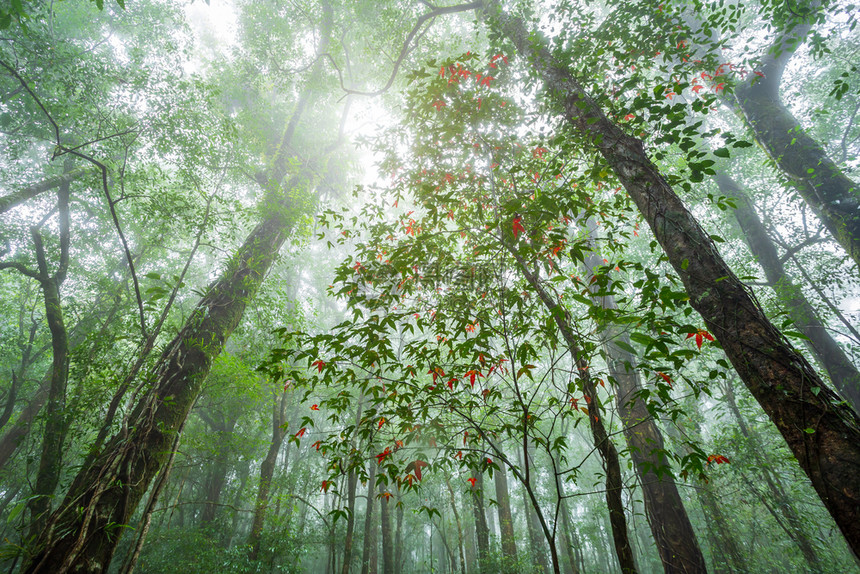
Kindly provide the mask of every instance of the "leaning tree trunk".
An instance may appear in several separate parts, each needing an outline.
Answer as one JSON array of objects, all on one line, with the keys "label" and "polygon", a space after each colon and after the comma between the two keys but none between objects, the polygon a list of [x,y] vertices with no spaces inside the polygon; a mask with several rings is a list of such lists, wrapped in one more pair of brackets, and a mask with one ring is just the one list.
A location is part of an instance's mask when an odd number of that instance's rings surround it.
[{"label": "leaning tree trunk", "polygon": [[860,553],[860,418],[828,388],[810,365],[769,321],[755,298],[722,259],[712,239],[701,227],[647,155],[641,140],[628,135],[618,126],[609,120],[567,68],[557,63],[541,40],[527,31],[521,20],[501,12],[498,0],[485,0],[487,15],[531,64],[531,68],[544,82],[545,92],[563,107],[565,116],[572,127],[588,138],[610,166],[639,209],[684,285],[694,309],[700,313],[709,329],[717,338],[741,378],[780,432],[855,553]]},{"label": "leaning tree trunk", "polygon": [[836,388],[854,408],[855,412],[860,413],[860,372],[833,338],[819,318],[817,313],[800,288],[789,277],[775,247],[755,209],[749,197],[735,180],[721,171],[716,178],[721,193],[735,200],[736,206],[733,213],[743,232],[743,237],[762,268],[768,281],[778,296],[789,317],[798,329],[808,340],[808,347],[827,372]]},{"label": "leaning tree trunk", "polygon": [[[301,96],[269,171],[260,178],[274,204],[231,259],[221,277],[213,283],[174,339],[169,343],[154,369],[149,392],[140,400],[118,434],[109,440],[94,462],[79,472],[59,509],[54,513],[21,571],[28,574],[49,573],[62,574],[69,571],[103,572],[107,569],[124,528],[150,484],[167,460],[176,433],[180,429],[200,391],[213,362],[242,318],[246,306],[253,299],[299,215],[288,191],[299,186],[301,179],[298,175],[281,185],[289,168],[289,148],[300,114],[310,98],[310,87]],[[326,51],[332,25],[331,7],[326,3],[318,52]],[[318,59],[312,75],[323,67]]]},{"label": "leaning tree trunk", "polygon": [[846,176],[828,156],[820,144],[809,136],[791,112],[782,104],[779,89],[783,72],[791,56],[807,35],[812,26],[802,23],[786,34],[779,36],[769,48],[760,70],[764,76],[751,75],[751,79],[735,87],[735,104],[749,124],[755,138],[784,173],[832,236],[846,251],[856,264],[860,267],[860,186]]},{"label": "leaning tree trunk", "polygon": [[[625,436],[639,481],[642,487],[644,504],[649,525],[666,574],[685,573],[702,573],[707,571],[705,560],[671,472],[670,464],[665,452],[663,437],[644,401],[639,396],[642,387],[634,356],[615,342],[620,342],[630,347],[629,336],[624,328],[611,322],[602,326],[603,345],[607,353],[609,372],[615,384],[615,397]],[[592,300],[607,311],[617,309],[614,297],[610,294],[592,290]],[[601,256],[593,250],[586,259],[585,264],[589,273],[603,262]],[[597,228],[589,223],[589,233],[595,233]]]}]

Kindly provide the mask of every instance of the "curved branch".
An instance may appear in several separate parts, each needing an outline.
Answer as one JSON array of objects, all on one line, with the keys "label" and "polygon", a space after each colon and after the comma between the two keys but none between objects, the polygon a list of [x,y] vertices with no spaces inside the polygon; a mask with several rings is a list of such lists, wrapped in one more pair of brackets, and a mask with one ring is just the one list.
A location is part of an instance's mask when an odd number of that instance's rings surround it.
[{"label": "curved branch", "polygon": [[[406,37],[389,79],[383,87],[374,91],[366,91],[350,89],[345,86],[342,72],[330,54],[326,53],[322,55],[328,58],[337,72],[341,88],[346,94],[368,96],[377,96],[386,92],[393,84],[401,65],[411,49],[411,44],[427,21],[434,19],[438,16],[482,8],[482,1],[468,3],[445,7],[435,7],[430,11],[419,17],[412,29]],[[432,4],[424,2],[429,8]]]}]

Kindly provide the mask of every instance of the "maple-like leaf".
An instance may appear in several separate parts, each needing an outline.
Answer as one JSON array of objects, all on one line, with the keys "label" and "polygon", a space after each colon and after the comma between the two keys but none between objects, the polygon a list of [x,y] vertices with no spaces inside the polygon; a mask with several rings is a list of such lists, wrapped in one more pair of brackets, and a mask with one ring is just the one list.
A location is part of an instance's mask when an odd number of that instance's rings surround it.
[{"label": "maple-like leaf", "polygon": [[513,220],[512,226],[513,232],[515,239],[518,238],[519,232],[525,232],[525,228],[522,224],[522,216],[516,216]]},{"label": "maple-like leaf", "polygon": [[322,371],[326,363],[323,361],[318,359],[312,363],[312,366],[314,366],[318,368],[318,372]]},{"label": "maple-like leaf", "polygon": [[318,404],[314,404],[309,408],[314,411],[318,411],[319,409],[319,408]]},{"label": "maple-like leaf", "polygon": [[701,349],[702,344],[705,339],[712,342],[716,339],[706,330],[700,329],[694,333],[689,333],[686,338],[687,339],[694,337],[698,348]]},{"label": "maple-like leaf", "polygon": [[477,479],[472,477],[472,478],[467,479],[470,483],[474,489]]}]

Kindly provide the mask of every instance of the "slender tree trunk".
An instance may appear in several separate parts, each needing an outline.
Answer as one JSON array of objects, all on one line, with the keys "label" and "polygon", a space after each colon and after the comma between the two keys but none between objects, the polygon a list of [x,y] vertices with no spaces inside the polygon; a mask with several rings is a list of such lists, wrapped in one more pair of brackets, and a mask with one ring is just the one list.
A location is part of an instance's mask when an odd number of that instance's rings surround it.
[{"label": "slender tree trunk", "polygon": [[269,493],[277,459],[285,436],[284,424],[287,392],[283,391],[279,401],[277,395],[273,394],[272,423],[272,439],[266,456],[261,465],[259,483],[252,526],[249,538],[249,543],[251,547],[250,560],[258,560],[260,549],[260,542],[269,500]]},{"label": "slender tree trunk", "polygon": [[[69,209],[70,183],[66,180],[58,188],[58,205],[61,251],[57,271],[50,275],[40,230],[33,228],[31,232],[36,252],[38,268],[37,278],[43,291],[46,318],[51,336],[52,358],[51,379],[45,412],[45,423],[41,453],[34,492],[28,506],[31,516],[29,532],[31,538],[37,537],[47,521],[52,499],[60,478],[67,427],[66,397],[69,363],[68,333],[64,321],[60,292],[60,288],[66,277],[69,259],[70,230]],[[70,171],[71,165],[68,160],[65,165],[66,172]]]},{"label": "slender tree trunk", "polygon": [[[445,478],[446,486],[449,494],[449,498],[457,529],[458,537],[458,541],[459,557],[461,569],[461,574],[466,574],[467,565],[464,550],[464,532],[459,513],[457,509],[457,503],[454,491],[447,476]],[[497,484],[497,492],[498,490],[498,482]]]},{"label": "slender tree trunk", "polygon": [[[347,479],[347,519],[345,539],[343,549],[343,561],[341,574],[349,574],[349,570],[351,565],[355,520],[355,501],[358,477],[354,469],[349,471]],[[363,410],[363,394],[358,401],[355,423],[357,428],[360,422]]]},{"label": "slender tree trunk", "polygon": [[389,504],[390,493],[384,491],[383,485],[380,483],[379,487],[380,503],[380,520],[383,563],[383,574],[394,574],[394,556],[391,532],[391,522]]},{"label": "slender tree trunk", "polygon": [[558,496],[559,512],[562,522],[561,529],[558,530],[564,558],[565,574],[578,574],[579,568],[570,537],[570,533],[573,529],[568,507],[567,501],[564,497],[564,489],[560,477],[557,473],[555,477],[556,483],[556,489]]},{"label": "slender tree trunk", "polygon": [[815,357],[827,372],[836,388],[852,406],[860,414],[860,373],[820,320],[814,308],[806,298],[799,286],[795,285],[786,272],[775,246],[769,236],[750,199],[738,183],[722,171],[716,178],[721,193],[727,197],[734,199],[737,206],[733,211],[745,240],[764,271],[766,277],[782,303],[788,315],[802,334],[808,338],[808,346]]},{"label": "slender tree trunk", "polygon": [[[706,564],[694,531],[673,478],[662,435],[644,401],[638,397],[642,387],[634,356],[615,343],[620,342],[628,347],[632,344],[623,326],[610,323],[602,326],[603,345],[608,357],[609,373],[615,385],[616,404],[623,424],[624,433],[636,473],[642,486],[646,515],[666,574],[706,573]],[[592,300],[606,310],[617,310],[613,295],[592,291]],[[589,273],[603,262],[601,256],[593,251],[584,261]],[[596,234],[596,227],[589,222],[589,233]]]},{"label": "slender tree trunk", "polygon": [[502,572],[506,574],[514,574],[517,563],[517,550],[512,517],[508,484],[506,472],[504,464],[500,464],[498,469],[494,470],[495,491],[499,518],[501,545],[503,561]]},{"label": "slender tree trunk", "polygon": [[489,558],[490,554],[489,541],[489,531],[486,520],[483,498],[483,475],[479,468],[473,469],[475,482],[470,491],[471,495],[478,553],[478,563],[481,574],[490,574],[489,567]]},{"label": "slender tree trunk", "polygon": [[[529,554],[537,572],[544,574],[548,574],[550,570],[549,564],[547,562],[545,552],[545,537],[541,527],[540,520],[534,507],[530,500],[527,490],[533,488],[532,484],[524,485],[522,492],[523,503],[529,540]],[[533,457],[531,455],[531,444],[529,444],[529,449],[525,454],[528,458],[527,464],[534,469]],[[517,454],[521,468],[525,468],[525,463],[523,460],[523,453],[517,448]]]},{"label": "slender tree trunk", "polygon": [[376,558],[377,550],[376,523],[374,519],[375,496],[374,495],[375,490],[376,466],[375,461],[368,462],[370,467],[368,480],[364,532],[364,536],[361,567],[361,574],[376,574],[377,570],[377,565]]},{"label": "slender tree trunk", "polygon": [[[578,370],[587,406],[587,414],[595,447],[600,454],[606,479],[605,497],[611,524],[616,554],[623,574],[634,574],[637,570],[628,531],[622,496],[623,490],[623,479],[617,449],[609,436],[602,419],[603,413],[594,381],[591,377],[589,366],[568,320],[566,311],[542,286],[538,277],[530,271],[525,262],[513,246],[505,241],[505,246],[517,261],[521,272],[552,316],[571,354],[572,359]],[[558,559],[549,535],[545,527],[546,539],[551,542],[554,570],[558,574]]]},{"label": "slender tree trunk", "polygon": [[220,505],[220,497],[226,482],[230,458],[229,446],[235,424],[238,418],[232,415],[220,415],[220,420],[216,422],[208,417],[204,420],[210,421],[210,430],[217,438],[218,447],[213,461],[208,470],[204,485],[205,500],[200,522],[201,526],[205,527],[213,523]]},{"label": "slender tree trunk", "polygon": [[[404,512],[402,503],[396,506],[396,526],[395,541],[394,564],[395,574],[400,574],[403,570],[403,524]],[[398,502],[401,502],[400,492],[398,489]]]},{"label": "slender tree trunk", "polygon": [[543,80],[545,90],[563,107],[569,124],[589,139],[607,162],[638,207],[684,285],[693,308],[699,312],[750,391],[777,427],[855,553],[860,553],[860,420],[823,382],[814,370],[771,323],[747,288],[724,262],[711,238],[700,226],[647,155],[640,139],[628,135],[608,119],[567,68],[556,63],[540,37],[529,34],[522,22],[501,12],[499,0],[486,0],[485,5],[489,18],[531,64],[531,69]]}]

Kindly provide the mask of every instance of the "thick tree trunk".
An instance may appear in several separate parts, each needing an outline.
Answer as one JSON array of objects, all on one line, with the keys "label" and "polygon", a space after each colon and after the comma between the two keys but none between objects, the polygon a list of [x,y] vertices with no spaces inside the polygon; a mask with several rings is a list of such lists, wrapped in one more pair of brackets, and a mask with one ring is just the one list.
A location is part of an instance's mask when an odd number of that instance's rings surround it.
[{"label": "thick tree trunk", "polygon": [[749,80],[737,86],[734,93],[736,105],[746,119],[756,139],[780,168],[833,237],[856,263],[860,267],[860,186],[845,175],[828,156],[820,144],[809,136],[791,112],[782,104],[779,89],[784,69],[793,53],[802,43],[811,28],[809,24],[801,24],[777,38],[763,59],[760,70],[763,76],[751,75]]},{"label": "thick tree trunk", "polygon": [[285,435],[284,424],[287,392],[283,391],[280,400],[273,393],[272,424],[272,439],[266,456],[261,465],[259,483],[252,526],[248,542],[251,547],[250,560],[257,560],[260,552],[260,542],[269,500],[269,493],[277,460]]},{"label": "thick tree trunk", "polygon": [[[138,503],[166,461],[176,432],[180,429],[199,393],[213,362],[242,318],[246,306],[253,299],[299,215],[288,191],[298,187],[302,181],[300,175],[283,184],[289,165],[290,144],[301,114],[311,95],[310,87],[302,93],[267,174],[260,176],[272,204],[261,222],[253,230],[229,262],[224,272],[210,287],[175,338],[166,347],[153,372],[150,389],[133,410],[120,432],[109,440],[97,458],[79,472],[59,509],[54,513],[22,571],[27,573],[104,572],[108,567],[119,539]],[[332,8],[325,2],[318,54],[327,49],[332,27]],[[317,59],[312,75],[318,74],[322,64]]]},{"label": "thick tree trunk", "polygon": [[806,298],[799,286],[795,284],[787,274],[776,248],[769,236],[750,199],[737,182],[725,173],[719,173],[716,178],[721,193],[727,197],[734,199],[737,206],[733,211],[747,244],[763,269],[767,279],[782,303],[788,315],[802,334],[808,338],[808,347],[827,372],[837,390],[852,406],[856,412],[860,414],[860,373],[820,320],[814,308]]},{"label": "thick tree trunk", "polygon": [[0,198],[0,214],[4,213],[32,198],[49,191],[58,188],[63,185],[67,186],[72,182],[89,174],[97,173],[92,166],[83,166],[72,170],[67,170],[63,174],[51,177],[7,195]]},{"label": "thick tree trunk", "polygon": [[769,321],[748,289],[724,262],[711,238],[699,225],[648,157],[640,140],[626,134],[608,119],[566,68],[556,63],[543,42],[528,33],[521,21],[500,12],[498,0],[485,0],[489,16],[531,64],[531,68],[543,79],[545,89],[563,108],[570,124],[589,139],[608,163],[639,209],[684,284],[692,305],[701,315],[750,391],[779,430],[855,553],[860,553],[860,420],[823,382],[808,363]]},{"label": "thick tree trunk", "polygon": [[510,498],[507,477],[504,464],[500,464],[498,469],[494,470],[495,489],[499,520],[502,555],[502,572],[506,574],[515,574],[517,562],[517,549],[510,503]]},{"label": "thick tree trunk", "polygon": [[824,562],[818,553],[804,527],[805,522],[800,515],[777,474],[772,471],[773,463],[768,459],[762,443],[754,431],[749,428],[736,403],[731,381],[727,381],[725,397],[731,412],[744,438],[747,442],[747,451],[756,462],[760,471],[759,476],[763,481],[771,497],[771,505],[762,496],[762,501],[801,552],[811,571],[816,572],[823,571]]},{"label": "thick tree trunk", "polygon": [[[647,518],[666,574],[706,573],[706,564],[694,531],[673,478],[662,435],[644,401],[636,397],[642,388],[635,357],[615,343],[620,342],[629,347],[631,343],[626,330],[622,326],[609,323],[602,326],[603,345],[608,357],[609,373],[614,383],[616,403],[635,470],[641,484]],[[592,299],[604,309],[617,310],[614,296],[592,292]],[[589,273],[603,262],[601,256],[593,251],[586,259],[585,264]],[[597,229],[589,224],[591,234]]]}]

